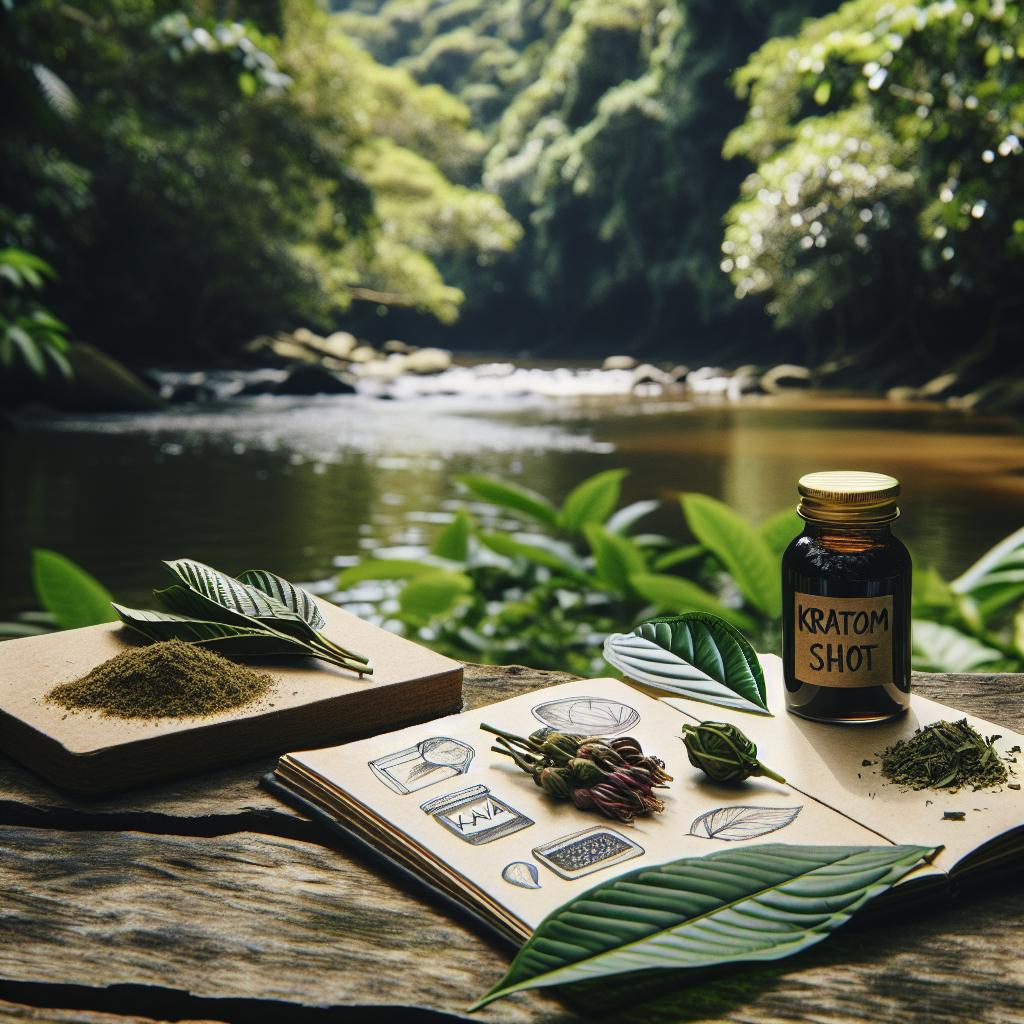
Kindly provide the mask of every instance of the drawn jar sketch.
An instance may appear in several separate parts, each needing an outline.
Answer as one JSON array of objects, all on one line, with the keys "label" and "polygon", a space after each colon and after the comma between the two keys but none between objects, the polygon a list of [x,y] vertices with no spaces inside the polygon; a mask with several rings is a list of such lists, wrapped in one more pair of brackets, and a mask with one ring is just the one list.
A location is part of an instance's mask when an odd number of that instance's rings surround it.
[{"label": "drawn jar sketch", "polygon": [[413,746],[369,762],[369,767],[377,778],[396,793],[405,794],[428,787],[467,772],[476,752],[470,745],[459,740],[443,737],[430,737]]},{"label": "drawn jar sketch", "polygon": [[473,845],[481,845],[511,834],[534,824],[532,820],[499,798],[493,796],[487,786],[479,784],[426,802],[420,806],[424,812],[434,817],[437,822],[464,841]]}]

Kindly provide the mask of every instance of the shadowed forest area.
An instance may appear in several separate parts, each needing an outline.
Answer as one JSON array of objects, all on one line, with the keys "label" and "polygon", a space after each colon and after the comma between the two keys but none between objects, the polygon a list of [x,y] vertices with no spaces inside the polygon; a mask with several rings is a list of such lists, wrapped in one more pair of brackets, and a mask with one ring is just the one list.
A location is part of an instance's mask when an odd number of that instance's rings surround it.
[{"label": "shadowed forest area", "polygon": [[[714,3],[710,0],[354,0],[325,10],[314,0],[12,3],[5,6],[0,70],[13,119],[3,134],[4,349],[9,365],[60,350],[59,336],[88,342],[131,363],[232,360],[252,338],[299,326],[458,348],[598,358],[612,351],[707,363],[796,361],[851,374],[861,383],[915,385],[953,367],[976,383],[1017,364],[1024,234],[1024,194],[1019,187],[1022,23],[1019,5],[996,0],[898,4],[879,0]],[[67,328],[31,315],[49,311]]]}]

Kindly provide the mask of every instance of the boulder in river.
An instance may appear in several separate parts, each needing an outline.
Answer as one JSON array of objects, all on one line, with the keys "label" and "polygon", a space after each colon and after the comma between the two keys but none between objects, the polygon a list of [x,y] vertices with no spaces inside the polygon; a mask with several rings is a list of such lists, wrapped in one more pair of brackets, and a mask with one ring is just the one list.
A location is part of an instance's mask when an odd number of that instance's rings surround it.
[{"label": "boulder in river", "polygon": [[632,357],[625,355],[611,355],[604,359],[601,369],[606,370],[632,370],[638,365],[637,360]]},{"label": "boulder in river", "polygon": [[404,368],[405,372],[422,375],[437,374],[449,369],[452,363],[452,356],[450,352],[439,348],[427,347],[412,351],[404,356]]},{"label": "boulder in river", "polygon": [[356,392],[356,388],[332,371],[322,367],[309,365],[311,366],[298,366],[291,370],[283,380],[274,386],[272,393],[279,395],[306,396],[325,394],[351,394]]},{"label": "boulder in river", "polygon": [[768,394],[778,394],[788,390],[809,388],[811,384],[811,371],[806,367],[794,364],[779,364],[765,372],[761,379],[761,385]]}]

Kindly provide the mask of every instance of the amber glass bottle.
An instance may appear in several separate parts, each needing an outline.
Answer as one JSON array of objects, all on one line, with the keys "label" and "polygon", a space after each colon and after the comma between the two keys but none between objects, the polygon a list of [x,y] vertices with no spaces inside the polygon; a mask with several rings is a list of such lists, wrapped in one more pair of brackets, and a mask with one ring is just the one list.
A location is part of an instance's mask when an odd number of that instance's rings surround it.
[{"label": "amber glass bottle", "polygon": [[782,559],[783,618],[783,658],[788,710],[817,722],[860,723],[884,720],[900,714],[909,706],[911,561],[907,548],[891,533],[890,524],[898,515],[899,481],[883,474],[847,471],[808,474],[799,480],[799,511],[806,528],[788,547]]}]

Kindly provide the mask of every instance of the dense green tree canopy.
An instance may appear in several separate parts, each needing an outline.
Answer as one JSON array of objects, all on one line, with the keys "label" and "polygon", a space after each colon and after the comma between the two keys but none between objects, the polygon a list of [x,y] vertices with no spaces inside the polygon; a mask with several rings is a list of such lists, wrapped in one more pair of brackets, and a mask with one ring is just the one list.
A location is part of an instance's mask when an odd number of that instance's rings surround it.
[{"label": "dense green tree canopy", "polygon": [[452,182],[479,161],[482,147],[463,104],[437,87],[420,86],[405,72],[381,66],[344,36],[315,0],[216,5],[143,0],[112,4],[86,0],[76,6],[43,0],[16,4],[4,16],[8,29],[0,60],[6,92],[18,97],[17,124],[3,134],[3,241],[44,256],[61,276],[53,301],[77,334],[118,352],[175,355],[230,346],[261,332],[305,322],[324,327],[362,295],[454,319],[463,293],[444,280],[434,259],[483,259],[512,245],[520,230],[494,197]]},{"label": "dense green tree canopy", "polygon": [[747,120],[730,135],[725,151],[757,163],[728,217],[722,263],[740,296],[762,293],[776,318],[848,341],[897,337],[934,356],[982,342],[1009,346],[1022,299],[1020,283],[1024,267],[1024,190],[1021,185],[1024,126],[1024,18],[1019,4],[990,0],[895,4],[882,0],[852,0],[832,15],[807,23],[797,36],[768,41],[736,76],[740,93],[750,101]]}]

